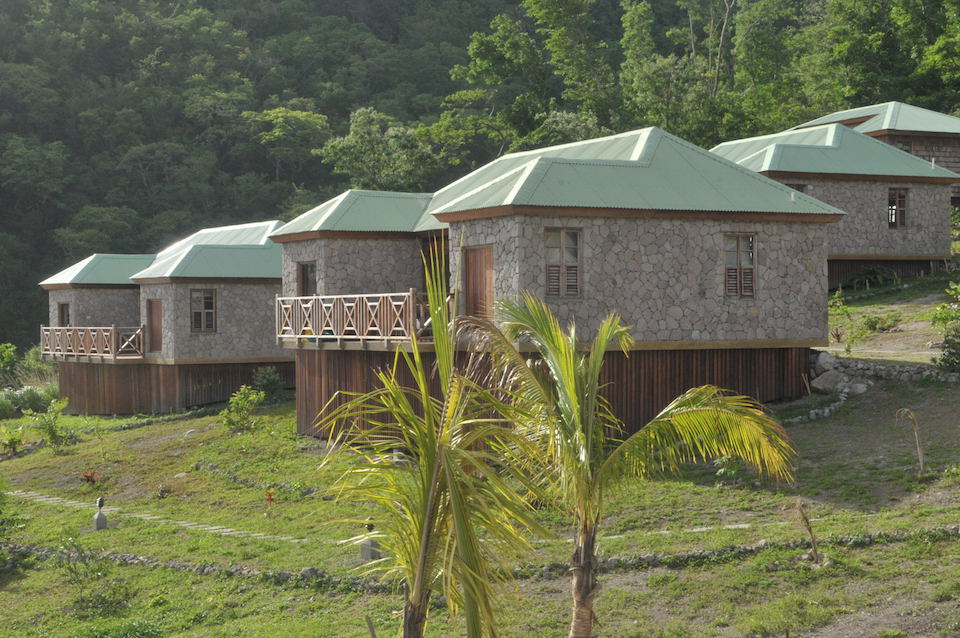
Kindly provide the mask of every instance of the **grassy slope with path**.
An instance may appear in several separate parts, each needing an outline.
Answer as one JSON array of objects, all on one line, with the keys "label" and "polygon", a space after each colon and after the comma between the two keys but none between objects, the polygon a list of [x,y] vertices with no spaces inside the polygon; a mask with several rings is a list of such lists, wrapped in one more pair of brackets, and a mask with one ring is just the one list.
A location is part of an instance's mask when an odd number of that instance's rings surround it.
[{"label": "grassy slope with path", "polygon": [[[0,463],[0,474],[10,487],[91,503],[100,494],[121,511],[110,515],[110,529],[97,533],[89,532],[92,510],[7,498],[27,522],[11,541],[55,548],[65,537],[78,537],[88,549],[129,552],[161,559],[297,571],[306,566],[322,568],[337,576],[357,575],[357,548],[340,543],[357,532],[356,524],[335,521],[364,518],[371,512],[363,507],[339,505],[322,497],[342,464],[323,470],[324,445],[296,437],[292,404],[265,410],[263,431],[232,436],[212,417],[153,424],[139,429],[82,435],[80,442],[56,456],[48,448]],[[648,481],[612,495],[600,550],[604,557],[626,557],[652,553],[670,554],[804,538],[792,515],[796,501],[804,501],[818,536],[892,532],[956,524],[960,510],[960,472],[944,471],[960,461],[958,387],[934,383],[878,383],[865,395],[851,398],[834,417],[789,428],[800,455],[795,485],[758,485],[747,475],[733,485],[718,486],[712,467],[692,467],[678,480]],[[958,635],[960,628],[960,540],[918,539],[859,548],[825,547],[832,563],[817,570],[800,557],[804,550],[768,549],[746,557],[679,569],[654,568],[605,574],[598,606],[603,636],[784,636],[898,636]],[[316,590],[249,579],[205,576],[137,566],[112,566],[108,575],[129,585],[128,606],[101,614],[79,613],[65,570],[38,560],[0,576],[0,636],[108,637],[107,631],[143,622],[164,636],[368,636],[362,618],[369,614],[381,635],[393,635],[401,605],[399,595]],[[566,579],[546,574],[518,580],[519,602],[509,599],[501,606],[504,636],[563,635],[567,622],[569,587]],[[541,565],[565,561],[571,532],[563,514],[547,509],[540,513],[558,537],[539,542],[527,574],[539,574]],[[899,407],[911,407],[919,418],[930,476],[918,480],[912,432],[892,418]],[[259,533],[309,539],[305,544],[223,535],[175,526],[168,521],[192,521]],[[894,296],[867,299],[873,306],[906,304],[934,293],[917,287]],[[431,636],[460,635],[461,625],[438,609],[431,620]],[[229,481],[227,473],[263,484],[283,484],[269,505],[262,489]],[[103,477],[99,486],[84,485],[80,476],[90,470]],[[155,514],[168,520],[155,522],[124,516],[124,512]],[[785,418],[804,407],[775,406]],[[313,487],[321,491],[303,497],[302,490]]]}]

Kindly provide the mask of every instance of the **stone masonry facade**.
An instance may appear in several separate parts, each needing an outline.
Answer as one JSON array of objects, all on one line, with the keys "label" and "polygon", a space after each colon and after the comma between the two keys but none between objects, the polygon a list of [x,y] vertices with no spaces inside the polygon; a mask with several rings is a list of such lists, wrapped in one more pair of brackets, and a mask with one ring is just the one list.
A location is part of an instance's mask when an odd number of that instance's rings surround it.
[{"label": "stone masonry facade", "polygon": [[[792,184],[801,181],[806,186],[805,193],[846,212],[844,218],[830,227],[828,235],[828,253],[829,257],[856,256],[875,256],[879,258],[916,257],[942,258],[950,255],[950,185],[912,182],[835,180],[831,179],[804,180],[782,177],[779,181]],[[891,188],[907,188],[905,226],[896,228],[888,228],[888,193]]]},{"label": "stone masonry facade", "polygon": [[[216,361],[271,358],[278,360],[289,359],[289,354],[276,344],[274,299],[280,292],[280,283],[230,283],[222,281],[214,283],[178,283],[144,284],[141,288],[141,315],[147,318],[146,303],[148,299],[160,299],[162,304],[162,327],[163,337],[162,352],[145,354],[146,358],[182,361]],[[194,289],[215,290],[216,330],[212,332],[191,332],[190,293]]]},{"label": "stone masonry facade", "polygon": [[[960,173],[960,136],[912,135],[904,135],[889,134],[875,136],[880,140],[926,160],[935,160],[936,164],[944,167],[956,173]],[[960,184],[952,184],[951,189],[951,197],[960,198]]]},{"label": "stone masonry facade", "polygon": [[412,235],[408,238],[325,238],[283,243],[283,296],[298,296],[298,263],[313,261],[317,262],[317,295],[367,294],[404,292],[412,288],[422,290],[424,281],[419,239]]},{"label": "stone masonry facade", "polygon": [[69,303],[71,325],[79,327],[107,327],[111,326],[128,327],[141,325],[139,302],[139,290],[135,288],[67,288],[67,289],[48,290],[49,326],[59,326],[59,303]]},{"label": "stone masonry facade", "polygon": [[[575,320],[582,339],[590,339],[607,313],[618,312],[639,342],[704,344],[758,342],[781,342],[825,344],[827,336],[826,296],[827,292],[826,238],[832,224],[770,221],[754,222],[665,218],[661,219],[533,216],[519,215],[450,223],[451,264],[456,277],[461,236],[464,247],[493,245],[494,296],[511,298],[524,289],[544,298],[546,288],[545,229],[563,228],[581,230],[581,296],[574,298],[551,298],[546,300],[563,322]],[[756,234],[756,281],[754,298],[726,297],[724,287],[724,235],[732,233]]]}]

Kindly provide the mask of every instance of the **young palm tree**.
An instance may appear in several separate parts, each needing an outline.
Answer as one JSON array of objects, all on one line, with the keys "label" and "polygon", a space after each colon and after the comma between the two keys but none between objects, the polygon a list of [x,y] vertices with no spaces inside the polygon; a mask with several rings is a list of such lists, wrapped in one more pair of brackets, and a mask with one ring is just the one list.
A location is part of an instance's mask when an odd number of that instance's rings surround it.
[{"label": "young palm tree", "polygon": [[[728,395],[712,385],[687,390],[638,432],[622,440],[623,427],[601,395],[600,372],[605,351],[614,343],[626,352],[633,340],[616,315],[607,316],[588,350],[579,350],[574,324],[564,331],[545,303],[527,293],[517,303],[501,302],[498,307],[499,327],[482,320],[472,320],[472,326],[483,342],[479,347],[493,352],[498,368],[509,372],[518,385],[524,418],[517,422],[517,430],[535,443],[540,454],[535,459],[527,451],[513,456],[513,462],[549,469],[555,498],[572,513],[576,521],[575,549],[571,561],[573,612],[569,638],[593,637],[594,599],[598,593],[596,543],[606,491],[632,478],[640,478],[663,471],[677,471],[683,463],[723,456],[739,457],[765,474],[781,479],[792,479],[790,462],[794,453],[781,426],[771,419],[752,398]],[[527,361],[513,343],[531,342],[540,358]]]},{"label": "young palm tree", "polygon": [[[342,446],[357,453],[359,461],[339,480],[340,498],[376,505],[375,531],[352,540],[358,541],[373,537],[381,544],[385,558],[372,566],[390,580],[402,582],[405,595],[402,630],[403,638],[418,638],[423,635],[431,593],[443,593],[453,611],[463,610],[469,637],[497,636],[493,602],[496,584],[510,576],[513,557],[529,549],[529,530],[540,531],[532,515],[532,508],[514,491],[518,482],[510,480],[510,468],[500,468],[492,450],[505,444],[521,447],[527,443],[498,414],[509,409],[501,391],[486,390],[489,371],[476,357],[456,358],[456,333],[449,315],[446,288],[441,268],[428,268],[427,286],[436,365],[426,362],[415,339],[409,351],[398,349],[392,369],[377,372],[381,388],[357,397],[327,415],[320,425],[332,433],[339,426]],[[407,387],[399,380],[403,369],[414,382]]]}]

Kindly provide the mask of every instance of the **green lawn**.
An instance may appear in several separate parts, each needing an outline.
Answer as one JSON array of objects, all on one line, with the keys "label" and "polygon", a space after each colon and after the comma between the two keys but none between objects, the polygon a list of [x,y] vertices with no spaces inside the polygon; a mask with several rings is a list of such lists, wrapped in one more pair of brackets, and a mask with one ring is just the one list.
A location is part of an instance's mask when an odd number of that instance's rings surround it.
[{"label": "green lawn", "polygon": [[[81,435],[81,441],[57,456],[49,448],[0,463],[0,473],[10,487],[91,503],[100,495],[122,512],[110,514],[110,529],[90,532],[92,510],[7,498],[26,521],[11,541],[53,547],[74,536],[88,549],[133,553],[159,559],[295,571],[308,567],[321,568],[338,577],[357,575],[358,549],[340,542],[359,532],[357,524],[336,521],[366,518],[370,509],[340,505],[323,497],[346,461],[321,468],[327,452],[320,442],[296,437],[292,403],[263,411],[264,430],[233,436],[213,417],[158,423],[134,430]],[[692,467],[678,480],[647,481],[611,495],[600,546],[601,556],[626,558],[652,553],[673,555],[769,541],[800,541],[805,535],[795,521],[795,503],[803,501],[819,538],[954,525],[960,512],[957,472],[943,472],[960,461],[958,387],[934,383],[912,384],[875,385],[866,395],[851,398],[834,418],[791,426],[789,432],[800,454],[795,485],[759,484],[746,472],[729,485],[718,485],[714,467]],[[904,635],[948,635],[960,620],[953,598],[960,597],[960,540],[925,539],[851,549],[825,544],[831,563],[820,569],[801,559],[804,550],[775,549],[683,569],[636,569],[605,574],[598,606],[602,636],[780,636],[818,630],[824,635],[856,636],[908,630]],[[382,635],[394,635],[401,596],[296,587],[243,578],[178,573],[167,569],[114,565],[94,583],[117,581],[123,604],[84,610],[64,568],[40,560],[0,577],[0,603],[7,635],[68,637],[137,635],[132,626],[144,636],[368,636],[363,617],[368,614]],[[501,607],[504,636],[562,635],[567,624],[569,584],[554,572],[543,575],[542,566],[565,561],[570,550],[570,527],[563,513],[546,508],[539,513],[557,537],[539,541],[518,585],[519,600],[508,595]],[[930,476],[918,480],[912,431],[894,422],[895,410],[910,406],[919,418]],[[176,526],[170,521],[190,521],[309,540],[303,543],[223,536]],[[439,608],[431,621],[431,636],[462,635],[462,623]],[[230,474],[262,485],[279,484],[274,503],[268,505],[263,487],[247,487],[227,478]],[[864,614],[884,620],[880,625],[844,627]],[[169,522],[150,522],[127,516],[123,512],[157,514]],[[81,476],[89,470],[102,477],[98,486],[83,483]],[[907,619],[925,629],[910,634]]]}]

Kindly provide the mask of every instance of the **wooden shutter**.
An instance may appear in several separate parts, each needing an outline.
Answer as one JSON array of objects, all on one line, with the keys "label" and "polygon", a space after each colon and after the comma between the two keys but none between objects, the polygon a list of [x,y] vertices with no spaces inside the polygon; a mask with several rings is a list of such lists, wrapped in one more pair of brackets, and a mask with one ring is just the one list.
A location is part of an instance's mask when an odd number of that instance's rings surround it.
[{"label": "wooden shutter", "polygon": [[148,340],[148,352],[158,352],[162,351],[162,304],[160,299],[147,299],[147,306]]},{"label": "wooden shutter", "polygon": [[740,295],[744,297],[754,297],[754,268],[741,268],[740,272],[741,280]]},{"label": "wooden shutter", "polygon": [[727,267],[725,270],[725,294],[728,296],[739,296],[738,268],[734,267]]},{"label": "wooden shutter", "polygon": [[481,317],[489,316],[492,311],[494,298],[493,285],[493,258],[491,245],[465,249],[465,268],[465,306],[466,314]]},{"label": "wooden shutter", "polygon": [[549,264],[546,268],[546,296],[560,296],[561,292],[561,266],[558,264]]},{"label": "wooden shutter", "polygon": [[579,283],[579,268],[575,265],[565,266],[565,295],[570,296],[579,296],[580,292]]}]

